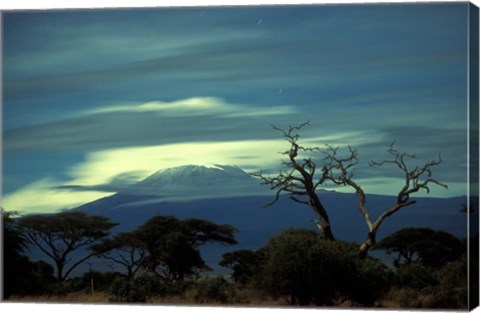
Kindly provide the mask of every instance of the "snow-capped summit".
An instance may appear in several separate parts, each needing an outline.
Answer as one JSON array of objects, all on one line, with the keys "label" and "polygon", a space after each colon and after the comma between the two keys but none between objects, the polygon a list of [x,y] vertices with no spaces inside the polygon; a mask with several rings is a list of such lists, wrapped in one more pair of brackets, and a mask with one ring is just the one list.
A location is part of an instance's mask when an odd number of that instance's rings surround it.
[{"label": "snow-capped summit", "polygon": [[156,186],[160,187],[165,186],[197,186],[200,184],[224,184],[232,181],[233,180],[245,180],[252,181],[252,177],[239,168],[234,166],[222,165],[207,166],[201,165],[185,165],[158,171],[135,185],[140,186]]},{"label": "snow-capped summit", "polygon": [[265,190],[260,187],[260,182],[236,166],[222,165],[214,165],[210,166],[200,165],[185,165],[181,166],[160,170],[149,176],[143,180],[127,188],[120,193],[125,194],[146,195],[159,196],[173,200],[185,200],[195,198],[222,197],[228,197],[263,194]]}]

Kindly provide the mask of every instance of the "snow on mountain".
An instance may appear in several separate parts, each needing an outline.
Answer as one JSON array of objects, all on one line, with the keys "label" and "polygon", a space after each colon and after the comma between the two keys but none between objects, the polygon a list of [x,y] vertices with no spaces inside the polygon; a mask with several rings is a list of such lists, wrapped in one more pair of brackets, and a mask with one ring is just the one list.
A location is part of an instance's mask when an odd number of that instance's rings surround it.
[{"label": "snow on mountain", "polygon": [[254,178],[236,166],[220,165],[207,166],[201,165],[186,165],[158,171],[139,182],[122,190],[119,194],[124,195],[131,195],[159,197],[164,201],[182,201],[215,197],[231,197],[251,195],[263,195],[268,193],[269,187],[261,186],[259,180]]}]

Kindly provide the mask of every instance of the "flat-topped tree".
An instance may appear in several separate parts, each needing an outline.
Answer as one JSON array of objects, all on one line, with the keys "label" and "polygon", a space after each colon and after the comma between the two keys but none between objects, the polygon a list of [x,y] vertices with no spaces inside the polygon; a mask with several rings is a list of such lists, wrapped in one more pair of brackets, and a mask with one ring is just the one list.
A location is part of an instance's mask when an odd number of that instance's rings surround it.
[{"label": "flat-topped tree", "polygon": [[[281,153],[287,156],[287,160],[282,162],[288,170],[279,172],[279,174],[272,176],[257,173],[251,174],[262,180],[264,184],[270,185],[271,189],[276,191],[274,200],[264,206],[269,206],[277,202],[281,194],[287,194],[293,201],[310,206],[319,218],[319,226],[326,239],[335,240],[328,213],[316,191],[320,186],[330,183],[341,186],[349,186],[353,188],[358,199],[357,207],[363,217],[368,228],[368,233],[360,248],[361,255],[366,255],[369,249],[375,245],[377,232],[384,220],[392,215],[402,208],[416,203],[410,196],[421,190],[429,191],[432,184],[447,188],[446,185],[432,178],[432,168],[442,163],[440,156],[435,160],[429,161],[422,165],[410,169],[406,162],[407,158],[414,159],[416,155],[399,152],[392,143],[388,151],[394,158],[378,162],[370,161],[369,166],[382,166],[386,164],[392,164],[399,168],[405,182],[397,195],[396,200],[391,206],[383,211],[376,219],[372,219],[366,204],[366,195],[363,189],[353,178],[353,172],[359,161],[357,151],[348,145],[346,153],[341,156],[339,152],[340,148],[329,145],[324,149],[316,147],[305,147],[299,144],[299,136],[298,131],[310,123],[306,122],[298,126],[289,126],[287,130],[272,126],[276,130],[281,132],[285,140],[290,143],[290,149]],[[319,164],[306,154],[315,152],[324,154]]]},{"label": "flat-topped tree", "polygon": [[[112,222],[106,217],[89,215],[83,212],[73,211],[54,214],[28,215],[20,218],[18,224],[24,231],[29,243],[37,247],[45,254],[54,261],[56,268],[57,282],[63,282],[75,268],[98,253],[92,250],[91,247],[105,239],[110,233],[110,229],[118,224]],[[83,255],[73,257],[72,253],[82,248],[86,250]]]},{"label": "flat-topped tree", "polygon": [[125,232],[116,234],[113,238],[106,240],[99,244],[92,246],[92,249],[100,256],[122,266],[126,271],[126,275],[129,280],[133,280],[136,274],[142,268],[146,255],[146,246],[139,238],[137,232]]},{"label": "flat-topped tree", "polygon": [[201,271],[209,268],[201,257],[199,246],[207,243],[236,244],[237,242],[234,238],[234,234],[237,230],[232,225],[216,224],[206,220],[191,218],[183,220],[179,220],[173,216],[162,216],[158,215],[149,219],[135,231],[139,239],[143,242],[146,253],[142,266],[148,271],[167,281],[182,280],[188,276],[197,274]]}]

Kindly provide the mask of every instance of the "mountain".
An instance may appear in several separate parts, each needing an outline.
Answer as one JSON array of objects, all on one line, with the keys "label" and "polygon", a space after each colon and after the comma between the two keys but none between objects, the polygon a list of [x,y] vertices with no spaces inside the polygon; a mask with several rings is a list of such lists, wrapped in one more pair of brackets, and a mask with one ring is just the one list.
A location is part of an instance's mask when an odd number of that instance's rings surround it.
[{"label": "mountain", "polygon": [[[219,270],[217,265],[223,253],[239,249],[257,249],[267,243],[270,238],[289,227],[303,227],[315,229],[312,219],[317,218],[312,210],[307,206],[296,203],[283,196],[272,206],[264,208],[264,204],[270,202],[274,196],[274,192],[237,167],[217,165],[211,167],[192,165],[188,165],[159,171],[139,182],[122,190],[114,195],[91,202],[74,209],[93,214],[104,215],[119,223],[115,231],[129,231],[144,223],[147,219],[157,214],[164,215],[173,215],[180,219],[191,217],[207,219],[217,223],[233,224],[239,231],[236,237],[240,244],[230,247],[219,245],[205,245],[202,249],[202,254],[206,262],[215,269]],[[383,222],[378,235],[378,240],[404,227],[429,227],[450,232],[460,238],[467,237],[467,215],[458,211],[466,201],[466,197],[443,198],[425,198],[419,197],[415,205],[404,208]],[[367,230],[365,223],[356,206],[357,200],[354,194],[320,191],[322,200],[329,213],[335,236],[340,239],[359,242],[366,236]],[[371,216],[377,216],[395,201],[395,196],[367,195],[367,207],[371,208]]]},{"label": "mountain", "polygon": [[102,198],[73,209],[105,214],[109,211],[124,209],[142,210],[146,207],[158,207],[158,204],[168,202],[184,202],[205,199],[212,199],[266,195],[270,193],[269,188],[260,184],[259,180],[253,177],[237,167],[225,165],[204,166],[198,165],[186,165],[158,171],[139,182],[124,188],[114,195]]},{"label": "mountain", "polygon": [[169,201],[189,201],[210,198],[218,198],[261,195],[267,194],[269,189],[264,186],[260,186],[259,181],[239,168],[234,166],[222,165],[204,166],[198,165],[186,165],[158,171],[150,176],[141,181],[123,189],[114,196],[115,200],[114,202],[109,201],[107,206],[103,201],[100,205],[105,209],[114,209],[120,206],[127,205],[127,206],[148,204]]}]

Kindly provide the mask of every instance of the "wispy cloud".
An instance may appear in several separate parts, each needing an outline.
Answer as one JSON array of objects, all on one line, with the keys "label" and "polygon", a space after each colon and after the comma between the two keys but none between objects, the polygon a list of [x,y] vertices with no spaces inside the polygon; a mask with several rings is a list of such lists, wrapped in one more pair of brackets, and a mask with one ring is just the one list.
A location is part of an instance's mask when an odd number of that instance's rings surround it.
[{"label": "wispy cloud", "polygon": [[42,213],[57,212],[64,209],[68,209],[112,194],[111,192],[89,191],[76,192],[71,190],[65,190],[56,188],[61,182],[55,181],[47,178],[36,181],[21,188],[13,193],[5,195],[2,199],[2,206],[8,210],[18,211],[22,213]]},{"label": "wispy cloud", "polygon": [[298,111],[292,106],[273,106],[266,108],[243,105],[230,104],[219,98],[213,97],[197,97],[193,98],[185,99],[170,102],[158,101],[153,101],[135,105],[122,105],[108,106],[90,110],[85,113],[90,114],[95,114],[119,112],[123,112],[140,113],[144,112],[157,113],[161,116],[178,116],[182,117],[200,115],[212,115],[222,117],[239,117],[277,115],[294,114]]},{"label": "wispy cloud", "polygon": [[[268,140],[251,140],[212,142],[191,142],[152,146],[116,148],[89,153],[83,161],[69,168],[66,174],[71,178],[63,181],[48,179],[43,179],[28,185],[4,197],[3,204],[9,209],[31,212],[51,212],[74,207],[120,190],[129,184],[136,182],[159,170],[189,164],[205,165],[220,164],[235,165],[248,172],[274,173],[278,170],[284,155],[278,152],[285,151],[289,146],[287,142],[281,138]],[[397,194],[404,182],[400,173],[388,168],[374,170],[368,167],[368,161],[373,159],[378,160],[384,153],[386,143],[380,144],[378,135],[366,133],[340,133],[321,137],[302,137],[302,145],[323,147],[327,144],[337,145],[344,148],[347,144],[360,148],[361,162],[355,173],[355,179],[369,193],[388,194],[392,195]],[[430,196],[451,196],[465,193],[465,183],[440,180],[449,185],[449,191],[433,187]],[[440,177],[445,178],[445,173],[449,173],[449,168],[440,168],[434,174],[440,173]],[[349,188],[338,186],[331,186],[335,191],[352,192]],[[315,160],[321,163],[322,154],[314,154]],[[420,162],[428,156],[421,155]],[[427,196],[426,192],[418,195]]]},{"label": "wispy cloud", "polygon": [[[52,212],[67,208],[71,208],[98,198],[112,194],[114,187],[120,188],[125,186],[125,178],[118,180],[128,172],[127,182],[138,181],[159,170],[172,167],[188,164],[208,165],[215,164],[223,164],[236,165],[247,171],[255,171],[261,168],[274,167],[279,161],[280,155],[274,152],[283,150],[285,144],[283,140],[214,142],[189,143],[155,146],[112,149],[91,153],[86,157],[85,161],[71,167],[67,172],[69,180],[61,181],[50,179],[41,179],[10,194],[4,195],[3,204],[7,209],[29,212]],[[241,158],[242,154],[251,158]]]},{"label": "wispy cloud", "polygon": [[297,110],[292,106],[256,106],[245,104],[231,104],[219,98],[211,97],[196,97],[169,102],[157,101],[137,104],[113,105],[85,110],[76,117],[50,123],[21,128],[5,132],[5,140],[4,151],[8,153],[26,151],[82,151],[121,147],[171,144],[181,142],[226,141],[262,139],[273,138],[274,133],[264,130],[270,130],[267,121],[284,121],[297,114]]},{"label": "wispy cloud", "polygon": [[[126,181],[121,179],[122,173],[135,172],[131,178],[139,179],[163,167],[192,163],[209,162],[235,164],[247,169],[277,169],[279,152],[287,148],[280,135],[271,129],[270,124],[284,127],[310,121],[312,125],[301,132],[303,143],[321,146],[325,143],[358,148],[362,162],[354,175],[368,184],[368,178],[396,178],[392,171],[368,168],[367,161],[386,158],[385,150],[394,138],[405,152],[418,153],[419,162],[442,153],[444,162],[438,172],[440,180],[459,184],[466,180],[467,62],[467,3],[402,5],[265,7],[57,12],[10,12],[4,15],[4,116],[3,125],[5,182],[8,192],[16,190],[31,198],[54,197],[59,200],[42,200],[46,210],[50,201],[57,209],[67,206],[66,199],[87,199],[87,191],[114,191]],[[21,162],[30,163],[28,174]]]}]

